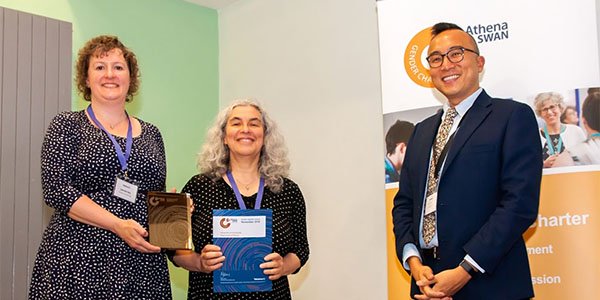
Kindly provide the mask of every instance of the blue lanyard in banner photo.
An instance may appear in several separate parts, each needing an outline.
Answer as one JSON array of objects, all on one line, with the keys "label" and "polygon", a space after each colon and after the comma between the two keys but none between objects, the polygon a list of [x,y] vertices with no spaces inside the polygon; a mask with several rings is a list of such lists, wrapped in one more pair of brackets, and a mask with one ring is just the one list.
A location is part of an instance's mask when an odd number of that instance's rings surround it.
[{"label": "blue lanyard in banner photo", "polygon": [[555,151],[554,145],[549,134],[548,129],[546,125],[544,125],[544,131],[546,142],[548,146],[548,149],[549,155],[560,154],[561,152],[562,146],[562,142],[563,144],[562,138],[560,135],[565,129],[562,124],[561,126],[561,130],[558,136],[558,142]]},{"label": "blue lanyard in banner photo", "polygon": [[[247,209],[240,192],[235,181],[231,171],[227,171],[227,177],[235,194],[237,201],[239,205],[240,209]],[[265,178],[261,177],[259,183],[259,187],[258,191],[255,205],[254,209],[260,209],[264,191],[264,179]]]},{"label": "blue lanyard in banner photo", "polygon": [[126,140],[125,153],[122,149],[112,134],[108,132],[104,126],[99,122],[94,113],[90,104],[87,108],[87,112],[94,124],[106,134],[112,142],[120,164],[122,173],[117,176],[113,191],[113,195],[117,197],[128,201],[132,203],[135,203],[137,196],[138,188],[138,184],[134,183],[133,180],[129,179],[127,175],[127,163],[132,151],[133,138],[131,121],[126,111],[125,112],[127,117],[128,125]]}]

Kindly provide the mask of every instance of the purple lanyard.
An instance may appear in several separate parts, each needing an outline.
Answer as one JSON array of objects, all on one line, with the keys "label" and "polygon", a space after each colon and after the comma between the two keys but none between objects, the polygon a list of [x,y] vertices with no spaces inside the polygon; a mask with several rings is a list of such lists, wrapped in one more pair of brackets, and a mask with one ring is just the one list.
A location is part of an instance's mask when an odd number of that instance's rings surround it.
[{"label": "purple lanyard", "polygon": [[[227,171],[227,173],[226,173],[237,200],[240,207],[240,209],[247,209],[245,204],[231,172],[232,171]],[[265,178],[261,177],[259,183],[259,187],[256,200],[254,209],[260,209],[264,190],[264,179]]]},{"label": "purple lanyard", "polygon": [[128,128],[126,140],[126,149],[124,154],[122,149],[116,140],[114,136],[107,131],[103,125],[99,122],[94,113],[90,104],[87,108],[87,111],[90,117],[97,127],[98,127],[107,134],[109,138],[112,142],[114,146],[117,156],[121,166],[121,171],[126,171],[127,167],[127,161],[131,155],[132,145],[132,127],[131,122],[128,115],[126,111],[125,111],[128,121]]}]

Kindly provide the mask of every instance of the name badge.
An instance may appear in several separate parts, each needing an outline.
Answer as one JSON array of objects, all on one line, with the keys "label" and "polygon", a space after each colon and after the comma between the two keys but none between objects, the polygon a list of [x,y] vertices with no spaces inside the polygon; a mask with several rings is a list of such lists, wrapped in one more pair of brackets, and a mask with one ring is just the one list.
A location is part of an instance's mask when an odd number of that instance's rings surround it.
[{"label": "name badge", "polygon": [[117,177],[113,193],[113,195],[117,197],[128,201],[132,203],[135,203],[137,198],[138,186],[132,183],[128,182],[123,179]]},{"label": "name badge", "polygon": [[426,199],[424,216],[432,212],[434,212],[436,211],[437,203],[437,192],[436,192],[427,197]]}]

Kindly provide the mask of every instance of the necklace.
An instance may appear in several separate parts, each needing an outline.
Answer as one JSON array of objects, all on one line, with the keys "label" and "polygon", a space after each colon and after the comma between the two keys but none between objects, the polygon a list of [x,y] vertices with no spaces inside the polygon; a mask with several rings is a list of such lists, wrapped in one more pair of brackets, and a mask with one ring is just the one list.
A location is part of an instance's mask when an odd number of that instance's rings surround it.
[{"label": "necklace", "polygon": [[127,119],[127,115],[124,119],[122,119],[116,123],[111,125],[110,123],[108,126],[111,130],[112,130],[122,123],[123,121]]},{"label": "necklace", "polygon": [[[233,176],[231,171],[227,171],[226,175],[233,190],[235,194],[235,196],[240,208],[244,210],[247,209],[241,194],[237,186],[236,181]],[[260,177],[259,179],[258,190],[256,196],[256,200],[254,205],[254,209],[260,209],[263,195],[264,191],[264,178]]]},{"label": "necklace", "polygon": [[246,183],[242,182],[238,179],[234,179],[235,181],[240,183],[246,191],[249,191],[251,186],[256,180],[254,177],[250,182]]},{"label": "necklace", "polygon": [[240,180],[239,181],[239,176],[238,178],[234,178],[235,183],[236,183],[242,186],[246,192],[248,192],[253,184],[256,182],[257,178],[253,177],[249,182],[244,182]]}]

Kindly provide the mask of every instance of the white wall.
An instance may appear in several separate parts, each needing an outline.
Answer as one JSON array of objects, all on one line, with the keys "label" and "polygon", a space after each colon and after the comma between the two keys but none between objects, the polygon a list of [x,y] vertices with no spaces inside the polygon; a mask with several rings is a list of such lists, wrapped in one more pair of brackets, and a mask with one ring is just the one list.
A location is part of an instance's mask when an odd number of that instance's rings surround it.
[{"label": "white wall", "polygon": [[308,265],[297,275],[291,277],[294,299],[387,299],[385,239],[385,211],[383,157],[383,138],[376,9],[374,0],[243,0],[219,12],[220,42],[220,97],[222,106],[239,97],[253,97],[262,102],[270,114],[279,124],[286,138],[292,163],[292,177],[300,186],[307,200],[308,229],[311,254]]}]

